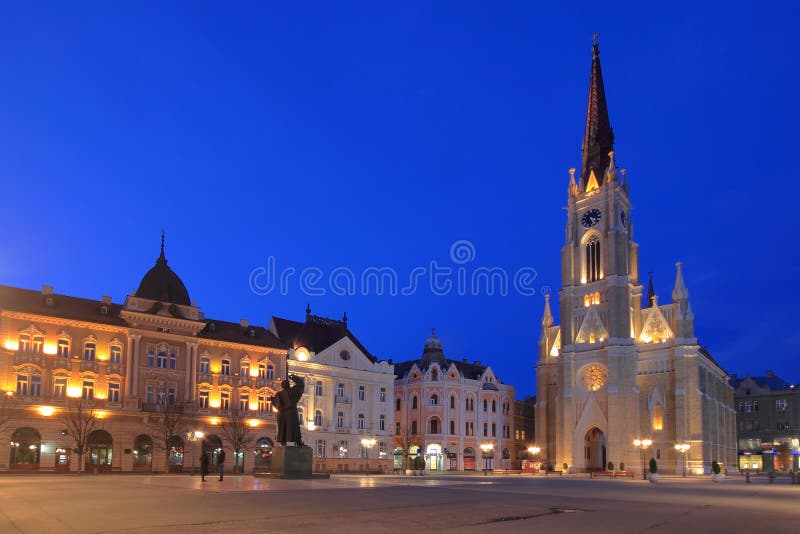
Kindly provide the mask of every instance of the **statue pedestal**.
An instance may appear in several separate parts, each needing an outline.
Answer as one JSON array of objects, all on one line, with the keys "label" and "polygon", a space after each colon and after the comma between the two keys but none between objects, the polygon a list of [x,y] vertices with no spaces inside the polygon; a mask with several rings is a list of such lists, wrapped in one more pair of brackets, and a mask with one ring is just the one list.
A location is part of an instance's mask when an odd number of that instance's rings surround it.
[{"label": "statue pedestal", "polygon": [[262,475],[273,478],[294,479],[330,478],[330,474],[318,473],[312,473],[312,466],[313,452],[311,448],[307,446],[300,447],[290,446],[285,447],[278,445],[273,450],[271,457],[271,465],[270,472]]}]

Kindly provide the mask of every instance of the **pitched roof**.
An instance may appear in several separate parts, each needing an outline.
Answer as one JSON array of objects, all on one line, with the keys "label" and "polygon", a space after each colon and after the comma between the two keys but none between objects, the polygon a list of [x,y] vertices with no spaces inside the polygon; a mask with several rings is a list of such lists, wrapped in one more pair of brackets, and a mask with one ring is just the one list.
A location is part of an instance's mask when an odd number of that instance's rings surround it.
[{"label": "pitched roof", "polygon": [[316,353],[323,351],[337,342],[346,337],[373,363],[378,361],[347,328],[346,322],[308,314],[305,322],[300,322],[273,316],[272,320],[278,339],[292,348],[304,347]]},{"label": "pitched roof", "polygon": [[791,384],[773,373],[769,372],[767,376],[755,377],[745,376],[747,377],[739,377],[735,376],[730,379],[730,385],[735,389],[739,387],[745,380],[750,380],[756,383],[757,386],[761,388],[767,388],[771,390],[785,390],[790,389]]},{"label": "pitched roof", "polygon": [[[121,304],[108,304],[101,301],[68,296],[54,293],[46,295],[39,291],[0,285],[0,308],[20,312],[80,321],[91,322],[120,326],[129,326],[120,316]],[[102,306],[106,306],[107,313],[102,313]]]},{"label": "pitched roof", "polygon": [[274,334],[264,327],[252,325],[243,326],[239,323],[228,322],[215,319],[207,319],[205,328],[198,333],[198,337],[220,341],[274,348],[287,349],[286,344],[280,341]]}]

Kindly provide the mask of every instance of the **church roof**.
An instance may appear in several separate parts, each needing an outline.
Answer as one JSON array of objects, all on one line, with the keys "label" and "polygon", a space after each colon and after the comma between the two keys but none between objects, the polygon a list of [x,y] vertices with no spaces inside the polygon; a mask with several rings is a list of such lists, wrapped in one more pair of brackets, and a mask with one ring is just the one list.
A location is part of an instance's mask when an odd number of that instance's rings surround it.
[{"label": "church roof", "polygon": [[593,54],[591,70],[585,134],[583,141],[582,154],[582,164],[580,177],[582,189],[586,190],[592,170],[599,185],[603,184],[606,171],[610,163],[609,153],[613,150],[614,137],[609,118],[599,56],[599,47],[595,39],[593,46]]},{"label": "church roof", "polygon": [[136,293],[137,297],[176,304],[190,306],[191,302],[186,288],[182,281],[172,269],[168,266],[164,251],[164,237],[162,233],[161,251],[154,267],[149,270],[142,279]]},{"label": "church roof", "polygon": [[348,329],[346,321],[340,321],[310,314],[309,309],[304,323],[272,316],[272,323],[275,329],[275,333],[280,340],[293,348],[304,347],[313,352],[319,353],[345,337],[351,340],[356,347],[373,363],[378,361]]}]

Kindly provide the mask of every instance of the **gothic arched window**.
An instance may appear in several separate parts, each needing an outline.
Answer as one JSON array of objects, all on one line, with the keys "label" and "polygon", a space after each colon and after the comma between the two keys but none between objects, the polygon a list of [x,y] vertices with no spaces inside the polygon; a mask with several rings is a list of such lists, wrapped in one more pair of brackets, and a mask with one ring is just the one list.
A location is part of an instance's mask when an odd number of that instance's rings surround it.
[{"label": "gothic arched window", "polygon": [[586,282],[593,282],[600,279],[601,267],[601,253],[600,240],[597,235],[592,235],[587,241],[585,245],[586,273]]},{"label": "gothic arched window", "polygon": [[656,403],[653,409],[652,429],[655,431],[659,431],[663,430],[664,424],[664,409],[661,403]]}]

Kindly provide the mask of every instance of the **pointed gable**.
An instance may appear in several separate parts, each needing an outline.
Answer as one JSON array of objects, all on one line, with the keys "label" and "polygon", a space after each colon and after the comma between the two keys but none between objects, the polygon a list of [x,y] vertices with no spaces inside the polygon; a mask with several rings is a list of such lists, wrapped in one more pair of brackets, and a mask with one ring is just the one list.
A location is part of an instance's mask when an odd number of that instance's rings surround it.
[{"label": "pointed gable", "polygon": [[602,341],[608,337],[608,332],[600,317],[596,307],[589,307],[576,337],[576,344],[593,343]]},{"label": "pointed gable", "polygon": [[637,341],[641,343],[659,343],[666,340],[674,338],[674,334],[660,308],[657,304],[657,297],[653,296],[653,306],[642,311],[643,315],[643,327],[641,332]]}]

